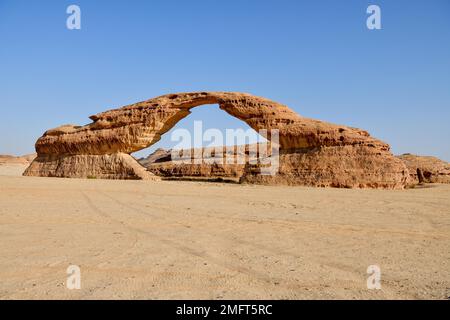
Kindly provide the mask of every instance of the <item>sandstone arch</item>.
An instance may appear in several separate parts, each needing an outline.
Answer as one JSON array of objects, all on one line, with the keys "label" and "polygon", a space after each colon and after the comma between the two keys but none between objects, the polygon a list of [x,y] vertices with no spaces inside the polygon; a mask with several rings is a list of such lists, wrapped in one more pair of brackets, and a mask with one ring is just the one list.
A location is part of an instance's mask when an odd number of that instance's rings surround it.
[{"label": "sandstone arch", "polygon": [[90,117],[93,122],[85,126],[66,125],[47,131],[36,143],[37,157],[23,175],[35,176],[88,177],[127,179],[157,179],[131,158],[130,153],[146,148],[155,143],[180,120],[190,114],[190,109],[204,104],[218,104],[220,109],[245,122],[256,131],[263,129],[279,129],[280,171],[276,176],[260,176],[257,168],[249,166],[242,181],[254,183],[279,183],[324,186],[402,188],[406,184],[407,170],[404,164],[390,154],[389,145],[372,137],[365,130],[332,124],[302,117],[286,106],[270,100],[248,94],[229,92],[194,92],[163,95],[152,99],[101,113]]}]

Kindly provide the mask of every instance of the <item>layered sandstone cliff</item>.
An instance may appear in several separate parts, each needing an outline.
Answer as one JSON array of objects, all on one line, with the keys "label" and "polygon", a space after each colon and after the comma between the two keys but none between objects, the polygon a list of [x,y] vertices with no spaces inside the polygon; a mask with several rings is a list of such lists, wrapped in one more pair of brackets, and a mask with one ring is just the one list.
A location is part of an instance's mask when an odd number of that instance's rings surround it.
[{"label": "layered sandstone cliff", "polygon": [[450,183],[450,163],[444,161],[432,156],[421,156],[410,154],[409,153],[398,156],[406,165],[409,171],[410,177],[410,183],[414,184],[421,183]]},{"label": "layered sandstone cliff", "polygon": [[267,183],[321,186],[385,188],[404,188],[409,173],[404,163],[392,155],[387,144],[372,137],[364,130],[329,123],[302,117],[284,105],[267,99],[241,93],[219,92],[194,92],[165,95],[117,109],[104,112],[90,117],[93,122],[85,126],[66,125],[46,132],[36,143],[36,149],[38,156],[24,175],[73,177],[86,177],[91,174],[107,178],[157,178],[149,172],[143,175],[136,162],[129,154],[147,147],[155,143],[180,120],[190,114],[190,109],[203,104],[219,104],[221,109],[241,120],[268,139],[272,139],[271,130],[278,129],[280,154],[279,161],[279,170],[273,175],[261,175],[265,165],[253,164],[246,166],[241,181],[251,183]]}]

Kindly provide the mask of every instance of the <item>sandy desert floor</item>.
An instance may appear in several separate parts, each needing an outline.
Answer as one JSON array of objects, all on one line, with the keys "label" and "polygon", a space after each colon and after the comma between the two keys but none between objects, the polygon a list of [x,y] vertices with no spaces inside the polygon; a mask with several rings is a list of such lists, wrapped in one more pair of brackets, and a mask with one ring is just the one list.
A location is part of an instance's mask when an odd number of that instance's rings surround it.
[{"label": "sandy desert floor", "polygon": [[[430,185],[426,187],[400,191],[327,189],[298,187],[275,187],[197,182],[164,181],[160,182],[89,180],[19,177],[20,169],[3,166],[0,171],[0,299],[7,299],[113,299],[318,299],[398,299],[447,299],[450,295],[450,185]],[[79,265],[81,272],[81,290],[66,289],[68,265]],[[367,290],[368,265],[378,265],[381,269],[381,290]]]}]

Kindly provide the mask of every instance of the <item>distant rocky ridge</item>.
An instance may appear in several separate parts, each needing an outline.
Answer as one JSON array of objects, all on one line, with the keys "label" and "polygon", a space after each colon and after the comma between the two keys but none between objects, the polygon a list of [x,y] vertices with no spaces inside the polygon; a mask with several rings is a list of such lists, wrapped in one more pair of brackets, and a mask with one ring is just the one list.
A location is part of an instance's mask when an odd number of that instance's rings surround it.
[{"label": "distant rocky ridge", "polygon": [[34,159],[37,156],[35,152],[34,154],[30,154],[21,156],[3,155],[0,155],[0,165],[8,165],[12,164],[23,165],[29,165]]},{"label": "distant rocky ridge", "polygon": [[[181,163],[176,161],[172,161],[171,154],[172,150],[168,150],[160,148],[147,157],[138,159],[138,162],[154,174],[165,178],[176,179],[183,179],[222,180],[239,181],[244,174],[245,168],[245,164],[234,164],[214,163],[208,163],[208,158],[202,160],[201,164],[187,163]],[[432,156],[420,156],[407,153],[396,157],[405,163],[408,168],[410,176],[408,182],[409,186],[421,183],[450,183],[450,163],[444,161]],[[242,157],[245,157],[245,163],[249,161],[248,145],[244,146],[240,146],[234,150],[245,150],[244,154],[236,152],[226,154],[226,147],[221,147],[223,150],[223,159],[227,156],[235,160],[238,154]],[[210,148],[189,149],[193,161],[196,155],[211,154]],[[180,150],[181,154],[189,150]]]}]

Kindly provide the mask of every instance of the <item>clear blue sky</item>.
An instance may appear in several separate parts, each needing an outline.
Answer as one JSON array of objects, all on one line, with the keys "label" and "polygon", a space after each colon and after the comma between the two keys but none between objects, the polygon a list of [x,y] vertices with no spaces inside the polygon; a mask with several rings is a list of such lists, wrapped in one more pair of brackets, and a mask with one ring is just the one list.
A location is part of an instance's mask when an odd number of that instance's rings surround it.
[{"label": "clear blue sky", "polygon": [[[89,115],[170,92],[218,90],[248,92],[284,103],[305,116],[366,129],[373,135],[391,144],[394,154],[407,152],[437,156],[450,162],[450,0],[422,1],[337,0],[323,1],[266,1],[262,0],[218,1],[126,1],[76,0],[40,1],[0,0],[0,154],[21,154],[33,152],[36,139],[46,130],[66,123],[89,124]],[[191,126],[194,119],[203,119],[206,127],[240,127],[241,123],[214,107],[201,107],[177,126]],[[382,14],[382,30],[371,31],[366,28],[366,9],[369,4],[379,4]],[[71,4],[80,5],[82,13],[82,30],[66,29],[66,7]]]}]

